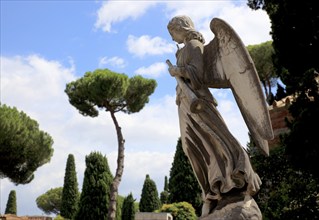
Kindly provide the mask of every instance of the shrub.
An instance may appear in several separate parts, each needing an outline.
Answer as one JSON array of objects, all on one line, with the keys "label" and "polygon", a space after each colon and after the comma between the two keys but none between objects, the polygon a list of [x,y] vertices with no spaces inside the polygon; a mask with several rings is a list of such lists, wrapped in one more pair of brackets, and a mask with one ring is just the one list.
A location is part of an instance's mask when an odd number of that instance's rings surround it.
[{"label": "shrub", "polygon": [[173,215],[174,220],[193,220],[197,219],[197,217],[195,213],[195,210],[191,204],[187,202],[177,202],[179,203],[168,204],[164,204],[159,211],[160,212],[166,212],[171,213],[172,217]]}]

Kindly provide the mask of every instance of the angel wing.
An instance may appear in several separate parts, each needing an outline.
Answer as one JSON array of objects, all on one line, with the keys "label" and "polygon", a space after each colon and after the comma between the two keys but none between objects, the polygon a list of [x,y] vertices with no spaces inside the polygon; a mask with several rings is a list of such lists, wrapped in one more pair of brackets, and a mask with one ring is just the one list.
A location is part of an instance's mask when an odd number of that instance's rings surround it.
[{"label": "angel wing", "polygon": [[230,25],[218,18],[214,18],[211,22],[210,27],[215,36],[215,37],[204,49],[205,81],[210,88],[231,88],[239,108],[254,141],[264,154],[269,155],[269,149],[267,140],[273,139],[273,132],[267,105],[262,90],[259,78],[253,62],[249,54],[240,38]]}]

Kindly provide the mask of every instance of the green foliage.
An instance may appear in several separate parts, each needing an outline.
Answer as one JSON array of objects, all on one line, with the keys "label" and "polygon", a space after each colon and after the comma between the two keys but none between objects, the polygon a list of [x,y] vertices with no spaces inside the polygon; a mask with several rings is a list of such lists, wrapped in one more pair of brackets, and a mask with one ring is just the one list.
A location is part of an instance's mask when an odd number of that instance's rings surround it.
[{"label": "green foliage", "polygon": [[167,176],[165,176],[164,183],[164,191],[168,191],[169,190],[168,185],[168,180]]},{"label": "green foliage", "polygon": [[113,72],[107,69],[98,69],[93,72],[88,72],[81,78],[68,84],[67,85],[65,91],[68,95],[70,104],[71,104],[78,109],[80,113],[86,116],[96,117],[98,114],[98,108],[105,108],[106,111],[115,112],[122,111],[128,113],[134,113],[140,111],[149,100],[149,96],[154,92],[156,85],[156,81],[151,79],[146,79],[140,76],[135,76],[129,79],[127,75]]},{"label": "green foliage", "polygon": [[131,193],[126,197],[125,198],[123,203],[122,212],[122,220],[134,220],[135,218],[135,200],[133,197],[132,193]]},{"label": "green foliage", "polygon": [[297,97],[295,102],[289,107],[289,111],[293,119],[287,123],[290,130],[289,134],[285,136],[283,141],[286,148],[286,153],[290,158],[291,162],[296,169],[301,169],[306,172],[309,172],[315,176],[319,180],[319,169],[313,165],[318,163],[319,153],[318,131],[316,128],[319,123],[319,93],[318,84],[314,81],[313,69],[312,71],[306,72],[300,85],[301,90]]},{"label": "green foliage", "polygon": [[270,156],[266,157],[255,151],[249,151],[256,153],[251,153],[251,161],[255,170],[259,175],[263,183],[263,184],[259,192],[255,197],[256,201],[258,204],[265,219],[277,220],[284,219],[316,219],[316,216],[319,216],[319,206],[316,201],[319,199],[319,192],[318,183],[311,174],[294,169],[285,154],[285,148],[280,146],[270,151]]},{"label": "green foliage", "polygon": [[160,205],[160,200],[159,200],[157,188],[155,182],[151,179],[149,175],[147,174],[143,185],[141,197],[139,205],[139,208],[141,212],[152,212],[158,209],[159,209]]},{"label": "green foliage", "polygon": [[63,187],[59,187],[57,188],[53,188],[49,190],[45,193],[38,197],[37,196],[36,202],[39,209],[40,209],[47,214],[51,214],[51,213],[55,214],[59,214],[61,209],[61,203],[62,193]]},{"label": "green foliage", "polygon": [[167,212],[172,214],[174,220],[196,220],[197,218],[196,213],[195,215],[195,210],[191,204],[187,202],[177,202],[179,203],[168,204],[164,204],[159,211],[160,212]]},{"label": "green foliage", "polygon": [[145,104],[149,102],[149,97],[154,91],[157,85],[156,81],[151,79],[146,79],[141,76],[137,75],[129,79],[129,85],[124,96],[127,108],[124,112],[130,113],[139,112],[145,105]]},{"label": "green foliage", "polygon": [[169,197],[168,186],[168,181],[167,176],[165,176],[164,185],[164,189],[160,194],[160,198],[161,204],[167,204],[168,202]]},{"label": "green foliage", "polygon": [[110,191],[110,187],[113,178],[109,168],[107,158],[98,152],[91,152],[86,158],[86,170],[85,170],[83,183],[81,196],[80,197],[79,208],[77,213],[75,219],[79,220],[86,219],[94,219],[105,220],[107,219],[108,209]]},{"label": "green foliage", "polygon": [[117,196],[116,207],[116,220],[121,220],[122,218],[122,210],[124,199],[124,197],[119,195]]},{"label": "green foliage", "polygon": [[319,71],[318,53],[319,49],[319,21],[318,16],[319,6],[315,0],[309,0],[302,3],[302,4],[298,1],[284,0],[280,1],[270,0],[248,0],[248,5],[253,9],[258,9],[260,8],[266,11],[271,21],[271,33],[273,41],[273,45],[275,52],[275,62],[278,67],[283,67],[283,71],[280,74],[280,78],[285,85],[289,94],[293,93],[302,79],[305,72],[313,68]]},{"label": "green foliage", "polygon": [[[317,219],[319,210],[318,205],[319,172],[316,166],[319,156],[318,132],[316,128],[319,122],[319,105],[318,82],[315,81],[315,77],[318,77],[319,65],[318,59],[319,43],[319,23],[318,14],[319,8],[317,2],[313,0],[304,2],[285,0],[280,1],[270,0],[248,0],[248,4],[251,8],[256,9],[261,8],[267,12],[271,21],[272,29],[273,46],[275,51],[275,60],[276,68],[280,70],[280,79],[285,84],[287,93],[296,95],[297,99],[292,104],[289,109],[293,120],[287,121],[290,132],[282,138],[282,149],[274,155],[284,159],[284,163],[278,164],[276,160],[272,161],[271,166],[271,171],[276,173],[278,184],[272,184],[273,188],[266,195],[270,197],[267,205],[269,212],[270,219]],[[270,183],[274,182],[270,179]]]},{"label": "green foliage", "polygon": [[298,98],[291,106],[289,110],[294,119],[289,123],[290,133],[285,139],[286,151],[295,167],[311,173],[317,178],[319,178],[319,171],[313,165],[317,160],[319,156],[319,145],[317,139],[317,132],[314,128],[318,126],[319,120],[318,111],[319,107],[318,90],[318,84],[314,79],[319,71],[318,53],[319,49],[319,22],[318,15],[319,7],[316,1],[312,0],[301,3],[297,1],[284,0],[280,1],[270,0],[248,0],[248,4],[251,8],[256,9],[261,8],[267,12],[272,24],[272,31],[273,45],[275,52],[276,67],[282,71],[279,72],[281,81],[285,84],[287,94],[296,94]]},{"label": "green foliage", "polygon": [[169,200],[168,201],[169,197],[169,192],[168,192],[164,190],[164,192],[163,190],[160,194],[160,198],[161,204],[167,204]]},{"label": "green foliage", "polygon": [[15,107],[13,108],[0,104],[0,178],[6,177],[16,184],[25,184],[31,182],[34,177],[34,173],[37,169],[37,168],[50,161],[53,151],[52,147],[53,141],[50,135],[40,130],[38,123],[23,112],[19,112]]},{"label": "green foliage", "polygon": [[274,51],[272,45],[272,41],[268,41],[257,45],[251,45],[247,47],[248,50],[250,55],[253,60],[260,79],[265,91],[266,98],[271,104],[271,98],[272,94],[271,92],[271,88],[275,86],[278,77],[273,63],[272,58]]},{"label": "green foliage", "polygon": [[54,219],[55,220],[64,220],[64,219],[61,215],[57,215]]},{"label": "green foliage", "polygon": [[9,194],[7,203],[5,211],[5,214],[12,214],[17,215],[17,207],[16,196],[16,192],[15,190],[11,190]]},{"label": "green foliage", "polygon": [[69,153],[68,157],[65,172],[64,180],[64,184],[62,193],[61,210],[61,216],[68,219],[73,219],[76,213],[78,207],[79,195],[78,184],[76,175],[75,164],[74,155]]},{"label": "green foliage", "polygon": [[168,185],[169,189],[169,203],[181,202],[185,201],[191,204],[195,208],[198,215],[201,213],[201,207],[202,203],[201,196],[201,189],[199,184],[195,176],[190,163],[182,148],[181,140],[179,137],[177,144],[175,153],[174,158],[170,172],[170,176]]}]

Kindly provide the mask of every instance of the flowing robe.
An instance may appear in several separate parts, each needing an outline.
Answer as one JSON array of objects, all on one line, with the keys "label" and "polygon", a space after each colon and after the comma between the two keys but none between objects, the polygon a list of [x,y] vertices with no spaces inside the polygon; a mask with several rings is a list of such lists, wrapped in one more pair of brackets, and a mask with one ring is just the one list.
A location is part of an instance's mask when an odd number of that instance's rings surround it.
[{"label": "flowing robe", "polygon": [[[252,169],[249,158],[246,152],[240,144],[230,132],[216,107],[216,102],[205,83],[203,55],[204,45],[199,41],[194,39],[187,42],[183,48],[177,51],[176,55],[177,61],[177,67],[180,68],[182,75],[178,81],[176,100],[178,108],[182,145],[185,153],[189,159],[195,174],[202,188],[204,201],[217,201],[222,199],[227,193],[238,192],[248,195],[253,195],[259,190],[261,182],[259,177]],[[191,107],[194,102],[200,103],[195,112]]]}]

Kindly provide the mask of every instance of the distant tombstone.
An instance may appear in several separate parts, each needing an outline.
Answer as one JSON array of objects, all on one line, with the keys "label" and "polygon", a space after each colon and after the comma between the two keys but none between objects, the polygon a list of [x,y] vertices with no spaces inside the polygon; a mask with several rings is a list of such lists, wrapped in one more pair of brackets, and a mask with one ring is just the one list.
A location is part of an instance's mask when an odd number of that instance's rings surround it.
[{"label": "distant tombstone", "polygon": [[135,220],[173,220],[173,216],[169,213],[162,213],[146,212],[139,212],[135,214]]}]

